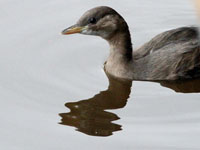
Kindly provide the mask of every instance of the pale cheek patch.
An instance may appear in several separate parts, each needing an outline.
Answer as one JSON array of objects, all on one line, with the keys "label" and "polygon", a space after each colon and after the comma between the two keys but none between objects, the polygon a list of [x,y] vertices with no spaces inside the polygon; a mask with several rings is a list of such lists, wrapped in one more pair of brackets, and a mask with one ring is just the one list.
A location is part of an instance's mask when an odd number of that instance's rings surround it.
[{"label": "pale cheek patch", "polygon": [[106,39],[109,35],[109,33],[107,32],[102,32],[104,31],[100,32],[99,33],[99,34],[101,37]]},{"label": "pale cheek patch", "polygon": [[80,33],[83,34],[88,35],[92,35],[101,36],[103,38],[107,38],[109,34],[109,33],[102,31],[96,31],[88,30],[84,30]]},{"label": "pale cheek patch", "polygon": [[91,35],[96,35],[97,32],[90,30],[84,30],[80,33],[82,34]]}]

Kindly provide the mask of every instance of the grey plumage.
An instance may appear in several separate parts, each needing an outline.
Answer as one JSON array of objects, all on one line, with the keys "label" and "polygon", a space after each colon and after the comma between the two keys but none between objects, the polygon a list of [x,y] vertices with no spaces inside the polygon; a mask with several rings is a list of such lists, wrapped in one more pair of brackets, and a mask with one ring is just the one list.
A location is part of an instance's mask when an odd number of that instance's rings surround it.
[{"label": "grey plumage", "polygon": [[198,31],[196,27],[181,27],[183,28],[172,29],[174,30],[167,31],[158,35],[151,40],[133,53],[134,58],[136,64],[144,69],[144,74],[142,71],[140,77],[136,77],[142,80],[167,80],[188,79],[200,77],[200,47],[198,35]]},{"label": "grey plumage", "polygon": [[[63,34],[69,34],[78,33],[90,35],[94,35],[99,36],[108,41],[110,48],[110,53],[105,64],[105,71],[109,74],[115,77],[133,80],[150,80],[154,81],[159,80],[176,80],[191,79],[200,77],[200,46],[197,28],[195,27],[184,27],[171,30],[167,31],[156,36],[151,40],[138,49],[133,51],[132,46],[130,34],[128,25],[121,15],[117,13],[114,9],[106,6],[100,6],[87,11],[79,20],[75,25],[63,31]],[[95,21],[90,22],[91,17]]]}]

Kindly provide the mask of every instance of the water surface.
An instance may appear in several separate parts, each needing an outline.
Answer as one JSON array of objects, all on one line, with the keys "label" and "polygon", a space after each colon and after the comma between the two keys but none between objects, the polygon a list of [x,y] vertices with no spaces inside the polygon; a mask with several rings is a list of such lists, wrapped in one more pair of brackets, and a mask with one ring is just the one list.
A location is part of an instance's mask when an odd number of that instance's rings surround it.
[{"label": "water surface", "polygon": [[196,16],[193,4],[188,0],[170,0],[166,1],[150,0],[127,0],[121,1],[109,0],[93,1],[63,0],[59,1],[47,0],[22,1],[12,0],[1,0],[0,19],[1,19],[0,30],[1,34],[0,47],[0,109],[1,107],[0,141],[1,149],[8,150],[18,150],[25,149],[42,150],[46,149],[73,150],[80,149],[84,150],[97,149],[122,150],[120,149],[155,150],[200,149],[199,139],[200,137],[200,109],[199,82],[198,80],[185,83],[170,83],[142,82],[138,81],[126,82],[117,81],[107,77],[103,70],[103,64],[108,54],[108,44],[102,39],[97,37],[80,35],[63,36],[59,33],[67,27],[75,23],[82,13],[93,7],[101,5],[107,5],[112,7],[118,11],[128,22],[132,34],[133,46],[135,49],[159,33],[177,27],[197,24]]}]

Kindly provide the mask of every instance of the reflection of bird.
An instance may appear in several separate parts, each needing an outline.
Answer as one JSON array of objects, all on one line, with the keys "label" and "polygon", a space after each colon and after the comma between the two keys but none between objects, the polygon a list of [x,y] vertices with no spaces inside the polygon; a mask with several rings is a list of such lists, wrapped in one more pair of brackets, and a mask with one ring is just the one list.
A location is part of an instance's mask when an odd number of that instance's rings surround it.
[{"label": "reflection of bird", "polygon": [[[128,98],[131,92],[132,81],[128,80],[117,80],[108,74],[106,74],[109,80],[109,84],[108,89],[97,94],[93,97],[85,100],[81,100],[76,102],[69,102],[64,105],[71,110],[70,112],[60,113],[61,120],[60,124],[69,126],[73,126],[77,128],[77,130],[88,135],[97,136],[108,136],[112,135],[116,131],[122,130],[121,125],[112,122],[120,119],[116,114],[110,111],[105,110],[117,109],[125,107]],[[188,93],[200,93],[200,79],[197,80],[179,81],[173,82],[175,81],[160,81],[159,83],[163,86],[171,89],[177,92]]]},{"label": "reflection of bird", "polygon": [[62,117],[60,124],[76,127],[78,131],[82,132],[89,135],[98,136],[110,136],[114,132],[121,130],[121,125],[111,122],[120,119],[117,115],[111,112],[105,111],[108,109],[114,109],[123,108],[126,104],[128,98],[131,91],[131,87],[132,83],[131,81],[124,81],[116,80],[108,76],[109,80],[109,85],[108,89],[97,94],[93,97],[88,99],[75,102],[66,103],[65,106],[69,108],[70,112],[66,113],[62,113],[58,114]]},{"label": "reflection of bird", "polygon": [[133,52],[132,49],[131,39],[127,23],[125,21],[116,11],[111,8],[105,6],[101,6],[92,9],[86,12],[79,20],[76,24],[66,29],[61,33],[65,34],[69,34],[78,33],[90,35],[96,35],[101,37],[108,41],[110,48],[110,53],[108,58],[105,64],[105,68],[106,72],[116,77],[134,80],[167,80],[188,79],[200,77],[200,49],[197,30],[195,27],[184,27],[175,29],[161,33],[145,44],[137,50]]},{"label": "reflection of bird", "polygon": [[178,93],[200,93],[200,79],[194,79],[194,80],[178,81],[161,81],[159,82],[161,86],[163,86],[171,89]]}]

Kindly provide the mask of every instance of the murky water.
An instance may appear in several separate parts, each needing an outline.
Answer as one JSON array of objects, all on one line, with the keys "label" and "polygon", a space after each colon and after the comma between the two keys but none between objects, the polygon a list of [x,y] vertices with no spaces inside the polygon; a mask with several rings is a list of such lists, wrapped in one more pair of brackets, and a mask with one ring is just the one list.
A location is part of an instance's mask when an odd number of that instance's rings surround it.
[{"label": "murky water", "polygon": [[150,0],[131,0],[117,1],[113,0],[91,1],[86,1],[68,0],[70,1],[37,0],[31,1],[1,0],[0,18],[2,23],[0,25],[1,36],[0,45],[0,109],[1,107],[0,141],[1,149],[8,150],[35,149],[39,150],[47,149],[72,150],[81,149],[85,150],[96,149],[111,149],[116,150],[120,149],[155,150],[200,149],[200,145],[199,141],[200,135],[200,80],[180,82],[144,82],[136,81],[130,82],[117,80],[106,76],[103,70],[103,64],[108,54],[108,46],[105,41],[97,37],[80,35],[63,36],[59,34],[63,29],[75,23],[80,16],[87,10],[93,7],[101,5],[107,5],[113,7],[125,18],[129,25],[132,35],[132,39],[134,48],[138,47],[160,32],[174,28],[187,25],[197,25],[197,19],[192,1],[186,0],[170,0],[166,1]]}]

